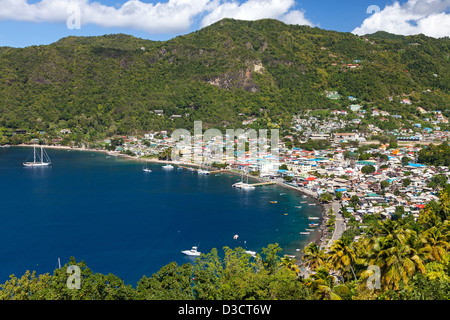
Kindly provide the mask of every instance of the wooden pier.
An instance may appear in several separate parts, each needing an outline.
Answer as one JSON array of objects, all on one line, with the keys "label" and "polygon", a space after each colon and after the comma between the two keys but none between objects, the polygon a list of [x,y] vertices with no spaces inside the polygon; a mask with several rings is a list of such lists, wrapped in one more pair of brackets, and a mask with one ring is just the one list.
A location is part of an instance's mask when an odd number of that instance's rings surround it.
[{"label": "wooden pier", "polygon": [[227,172],[227,170],[218,170],[214,171],[210,171],[210,173],[220,173]]},{"label": "wooden pier", "polygon": [[[211,174],[217,173],[228,172],[228,170],[216,170],[214,171],[209,171],[210,175]],[[180,167],[187,170],[188,169],[192,170],[197,171],[200,169],[198,168],[189,167],[183,166],[178,166]]]},{"label": "wooden pier", "polygon": [[[274,185],[277,183],[274,181],[268,181],[266,182],[262,182],[251,184],[247,184],[254,187],[260,187],[265,186]],[[222,170],[209,171],[210,174],[228,172],[234,172],[229,170],[224,169]],[[196,171],[200,170],[197,168],[182,166],[178,166],[180,167],[187,170],[188,169]]]},{"label": "wooden pier", "polygon": [[262,182],[260,183],[250,184],[251,186],[258,187],[271,185],[275,185],[277,183],[275,182]]}]

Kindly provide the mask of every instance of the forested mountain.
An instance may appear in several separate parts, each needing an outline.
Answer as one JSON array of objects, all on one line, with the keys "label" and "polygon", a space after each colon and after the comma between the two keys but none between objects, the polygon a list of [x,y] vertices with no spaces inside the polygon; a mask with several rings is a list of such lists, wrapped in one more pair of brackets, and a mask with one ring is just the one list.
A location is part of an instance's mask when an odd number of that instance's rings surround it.
[{"label": "forested mountain", "polygon": [[[245,118],[258,117],[257,126],[287,125],[295,112],[304,109],[330,109],[343,108],[354,103],[346,98],[352,96],[358,99],[357,103],[413,117],[418,114],[417,107],[446,112],[450,109],[450,38],[434,39],[422,35],[403,37],[380,32],[364,37],[303,26],[286,25],[276,20],[242,21],[225,19],[201,30],[163,42],[145,40],[122,34],[96,37],[68,37],[50,45],[35,46],[24,48],[0,47],[0,129],[55,132],[67,128],[73,132],[91,140],[118,134],[131,134],[157,130],[170,130],[177,127],[192,128],[194,120],[202,120],[205,127],[239,126]],[[343,98],[337,101],[327,98],[326,91],[337,91]],[[405,97],[411,101],[411,105],[400,104]],[[163,110],[164,115],[158,115],[154,110]],[[173,114],[181,117],[172,119]]]}]

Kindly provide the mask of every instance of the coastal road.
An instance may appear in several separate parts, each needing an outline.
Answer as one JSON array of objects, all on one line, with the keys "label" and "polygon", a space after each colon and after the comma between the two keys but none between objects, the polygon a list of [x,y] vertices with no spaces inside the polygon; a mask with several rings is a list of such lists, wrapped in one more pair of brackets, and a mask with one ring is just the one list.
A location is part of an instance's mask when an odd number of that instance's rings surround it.
[{"label": "coastal road", "polygon": [[328,247],[330,247],[334,242],[334,241],[339,239],[342,235],[345,230],[345,223],[343,217],[339,211],[340,211],[340,202],[335,200],[332,204],[332,208],[335,214],[336,218],[334,232],[327,246]]}]

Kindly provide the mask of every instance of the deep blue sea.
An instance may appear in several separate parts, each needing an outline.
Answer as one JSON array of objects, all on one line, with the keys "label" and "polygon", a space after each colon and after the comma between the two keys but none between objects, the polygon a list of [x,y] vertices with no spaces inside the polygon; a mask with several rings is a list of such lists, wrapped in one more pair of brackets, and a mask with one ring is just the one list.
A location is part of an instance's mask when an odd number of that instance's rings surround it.
[{"label": "deep blue sea", "polygon": [[[239,176],[227,174],[205,176],[189,171],[164,171],[159,164],[148,164],[153,172],[149,173],[143,172],[143,162],[121,157],[110,157],[106,154],[83,151],[46,149],[52,161],[51,167],[39,168],[26,168],[21,164],[32,154],[32,148],[0,148],[0,283],[4,283],[12,273],[19,277],[27,270],[35,270],[37,274],[52,273],[58,266],[58,257],[64,265],[72,255],[78,261],[84,260],[91,271],[105,274],[113,273],[134,287],[143,275],[150,276],[163,266],[173,261],[179,264],[196,261],[180,252],[197,245],[199,251],[206,253],[216,247],[221,254],[224,246],[235,247],[239,246],[259,252],[270,243],[279,243],[283,250],[282,254],[298,255],[297,248],[303,249],[316,235],[299,235],[309,224],[308,216],[320,216],[320,207],[307,205],[313,201],[292,190],[276,186],[268,186],[249,191],[238,190],[230,186],[240,180]],[[237,233],[238,239],[232,239]],[[279,203],[272,204],[273,199]]]}]

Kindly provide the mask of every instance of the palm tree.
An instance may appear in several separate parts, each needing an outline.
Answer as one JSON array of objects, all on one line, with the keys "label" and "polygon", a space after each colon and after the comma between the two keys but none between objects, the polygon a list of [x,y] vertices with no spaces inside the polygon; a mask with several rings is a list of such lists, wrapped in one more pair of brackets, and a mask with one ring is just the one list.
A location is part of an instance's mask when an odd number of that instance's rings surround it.
[{"label": "palm tree", "polygon": [[450,185],[448,185],[445,189],[440,192],[439,196],[439,200],[438,202],[440,210],[443,215],[443,217],[445,220],[449,218],[448,217],[450,213]]},{"label": "palm tree", "polygon": [[300,269],[298,265],[294,262],[296,262],[296,260],[286,256],[282,258],[281,257],[281,261],[280,266],[283,266],[290,270],[294,271],[297,275],[300,273]]},{"label": "palm tree", "polygon": [[369,264],[379,266],[382,274],[381,280],[385,285],[387,287],[398,291],[400,282],[407,284],[409,279],[414,275],[417,270],[421,271],[422,273],[426,272],[423,262],[419,255],[417,250],[412,247],[408,242],[412,242],[408,237],[414,237],[415,232],[411,230],[404,230],[400,229],[397,233],[390,234],[386,236],[377,238],[374,246],[369,255]]},{"label": "palm tree", "polygon": [[342,300],[342,298],[332,290],[335,285],[336,280],[335,277],[329,274],[329,269],[325,266],[321,266],[317,268],[316,273],[312,274],[309,278],[306,279],[305,284],[307,287],[311,288],[314,293],[315,297],[321,300]]},{"label": "palm tree", "polygon": [[450,248],[450,244],[446,240],[446,236],[442,233],[440,228],[435,226],[429,229],[428,229],[422,233],[420,239],[424,245],[419,251],[419,252],[424,254],[427,259],[436,261],[440,262],[448,252]]},{"label": "palm tree", "polygon": [[326,255],[324,251],[325,250],[320,250],[319,246],[312,242],[304,249],[304,254],[302,258],[306,267],[308,267],[312,269],[316,269],[321,266],[325,265],[326,261]]},{"label": "palm tree", "polygon": [[435,201],[430,201],[425,207],[425,208],[420,211],[418,222],[422,225],[426,227],[430,227],[434,226],[439,223],[440,218],[438,218],[437,212],[439,212],[439,207],[437,202]]},{"label": "palm tree", "polygon": [[338,271],[344,272],[348,270],[349,267],[352,272],[355,279],[357,279],[352,265],[354,264],[356,259],[356,255],[351,245],[351,241],[346,238],[341,238],[333,243],[328,254],[328,261],[333,268]]}]

